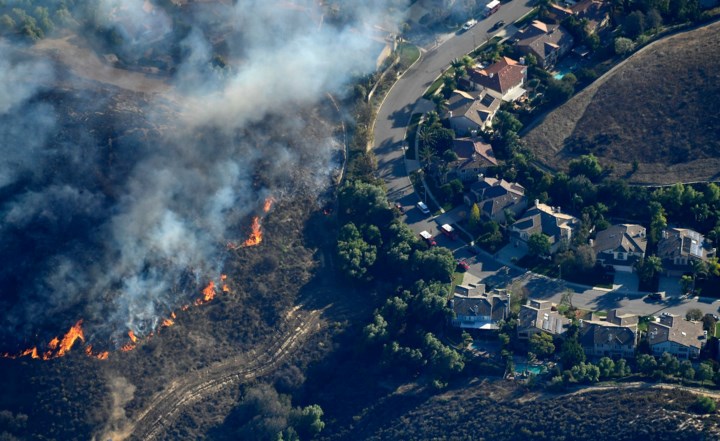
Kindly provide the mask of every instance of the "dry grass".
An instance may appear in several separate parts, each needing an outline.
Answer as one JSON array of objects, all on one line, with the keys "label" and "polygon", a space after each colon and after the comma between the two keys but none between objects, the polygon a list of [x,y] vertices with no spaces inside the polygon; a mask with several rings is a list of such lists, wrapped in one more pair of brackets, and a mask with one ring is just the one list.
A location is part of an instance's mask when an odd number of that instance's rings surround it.
[{"label": "dry grass", "polygon": [[[644,48],[614,68],[564,105],[547,115],[544,120],[525,136],[525,142],[543,163],[557,169],[567,169],[568,161],[582,154],[594,153],[604,166],[612,166],[615,176],[623,177],[634,183],[655,183],[660,184],[720,179],[720,32],[720,22],[699,29],[668,37]],[[633,160],[640,166],[636,172],[632,172]]]}]

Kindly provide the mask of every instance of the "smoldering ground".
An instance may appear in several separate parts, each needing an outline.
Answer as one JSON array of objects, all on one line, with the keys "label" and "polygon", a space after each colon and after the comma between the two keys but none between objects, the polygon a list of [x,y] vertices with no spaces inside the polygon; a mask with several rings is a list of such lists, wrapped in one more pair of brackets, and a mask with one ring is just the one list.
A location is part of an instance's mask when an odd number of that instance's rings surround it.
[{"label": "smoldering ground", "polygon": [[[72,74],[73,66],[60,66],[26,48],[7,42],[0,44],[0,255],[0,285],[3,314],[0,330],[3,349],[11,351],[27,343],[38,344],[83,317],[87,338],[97,347],[116,348],[129,330],[144,336],[174,309],[196,298],[202,286],[221,274],[226,241],[242,239],[251,217],[267,196],[290,199],[297,192],[321,193],[336,165],[332,158],[339,148],[329,125],[313,127],[304,110],[323,100],[326,93],[341,93],[353,75],[374,69],[376,43],[368,36],[379,22],[387,27],[388,2],[319,4],[309,1],[242,1],[232,5],[221,3],[197,4],[168,9],[139,0],[119,2],[100,1],[75,21],[88,20],[121,37],[105,50],[124,56],[126,67],[142,70],[142,63],[156,59],[180,60],[160,74],[173,88],[166,94],[137,94]],[[73,24],[72,31],[91,40],[98,32]],[[219,45],[227,62],[215,63]]]}]

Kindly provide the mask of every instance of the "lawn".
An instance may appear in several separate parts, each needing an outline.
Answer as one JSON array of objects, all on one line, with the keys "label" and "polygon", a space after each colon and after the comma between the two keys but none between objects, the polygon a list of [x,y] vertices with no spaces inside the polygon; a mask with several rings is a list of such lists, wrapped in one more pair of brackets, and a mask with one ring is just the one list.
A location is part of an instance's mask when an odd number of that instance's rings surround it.
[{"label": "lawn", "polygon": [[418,47],[414,45],[407,43],[402,43],[398,46],[397,51],[399,55],[399,61],[400,69],[404,71],[408,69],[420,56],[420,51]]},{"label": "lawn", "polygon": [[714,336],[716,337],[720,336],[720,322],[717,322],[715,326]]}]

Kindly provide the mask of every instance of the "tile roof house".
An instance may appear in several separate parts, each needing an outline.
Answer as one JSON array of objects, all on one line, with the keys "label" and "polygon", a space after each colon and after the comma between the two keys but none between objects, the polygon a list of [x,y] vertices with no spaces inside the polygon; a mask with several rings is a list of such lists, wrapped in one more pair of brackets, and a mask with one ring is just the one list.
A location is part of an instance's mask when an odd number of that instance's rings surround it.
[{"label": "tile roof house", "polygon": [[491,146],[477,139],[467,138],[460,138],[453,140],[452,151],[457,155],[458,159],[449,164],[447,175],[440,179],[443,183],[453,179],[459,179],[463,182],[469,182],[478,180],[478,175],[485,172],[488,167],[497,165],[498,163]]},{"label": "tile roof house", "polygon": [[502,57],[501,59],[489,66],[482,68],[473,68],[469,69],[466,75],[461,79],[460,84],[475,90],[489,89],[494,91],[499,94],[504,101],[511,102],[519,98],[526,92],[522,87],[527,80],[527,66],[521,64],[517,61],[508,57]]},{"label": "tile roof house", "polygon": [[715,256],[716,250],[712,246],[711,242],[702,235],[694,230],[679,228],[670,228],[663,230],[661,239],[658,244],[657,256],[662,259],[664,270],[668,276],[680,276],[692,270],[692,261],[705,261]]},{"label": "tile roof house", "polygon": [[523,217],[515,222],[510,229],[510,234],[516,246],[526,245],[531,235],[542,233],[549,237],[551,248],[551,252],[556,252],[561,243],[570,243],[573,233],[580,225],[579,219],[567,214],[562,213],[559,207],[551,207],[536,200],[535,205],[526,212]]},{"label": "tile roof house", "polygon": [[508,182],[502,179],[480,176],[478,182],[471,185],[469,192],[465,194],[464,199],[465,203],[472,208],[473,204],[477,203],[483,217],[497,222],[503,224],[508,221],[508,212],[514,218],[524,211],[527,206],[527,198],[524,194],[526,190],[520,184]]},{"label": "tile roof house", "polygon": [[554,306],[550,301],[530,300],[527,305],[522,305],[519,313],[517,329],[518,338],[523,339],[528,339],[533,335],[540,332],[544,332],[553,335],[560,335],[564,333],[572,321],[552,308]]},{"label": "tile roof house", "polygon": [[[634,325],[620,325],[611,321],[585,320],[581,321],[579,333],[579,341],[588,356],[593,357],[630,358],[634,357],[638,334],[637,329],[637,316]],[[625,315],[627,321],[632,315]],[[618,322],[622,323],[622,319]]]},{"label": "tile roof house", "polygon": [[456,285],[455,292],[451,304],[455,317],[452,322],[454,326],[465,329],[498,330],[498,322],[507,318],[509,310],[509,296],[503,291],[495,290],[489,293],[485,292],[485,284],[469,284],[467,285]]},{"label": "tile roof house", "polygon": [[473,94],[455,89],[448,100],[446,116],[449,120],[452,129],[459,135],[472,135],[472,132],[491,127],[493,119],[502,102],[497,93],[486,90],[482,91],[478,94]]},{"label": "tile roof house", "polygon": [[579,20],[587,19],[586,29],[590,33],[594,33],[606,26],[609,22],[610,16],[609,12],[610,8],[606,1],[599,0],[581,0],[576,3],[571,5],[563,3],[561,4],[551,3],[548,12],[550,17],[555,21],[559,22],[574,15]]},{"label": "tile roof house", "polygon": [[539,66],[546,69],[552,66],[565,54],[571,49],[574,43],[573,37],[563,28],[559,25],[549,24],[536,20],[529,26],[522,30],[518,31],[516,35],[517,47],[522,53],[535,55]]},{"label": "tile roof house", "polygon": [[629,272],[633,272],[635,263],[640,259],[644,257],[647,244],[646,229],[640,225],[632,224],[619,224],[602,231],[598,232],[594,241],[592,241],[592,245],[597,257],[597,262],[606,266],[612,266],[616,271]]},{"label": "tile roof house", "polygon": [[662,355],[662,353],[667,352],[681,359],[696,358],[699,354],[702,346],[705,341],[705,336],[703,330],[702,323],[685,320],[679,317],[668,314],[660,317],[660,322],[650,322],[648,328],[648,341],[651,349],[654,355]]}]

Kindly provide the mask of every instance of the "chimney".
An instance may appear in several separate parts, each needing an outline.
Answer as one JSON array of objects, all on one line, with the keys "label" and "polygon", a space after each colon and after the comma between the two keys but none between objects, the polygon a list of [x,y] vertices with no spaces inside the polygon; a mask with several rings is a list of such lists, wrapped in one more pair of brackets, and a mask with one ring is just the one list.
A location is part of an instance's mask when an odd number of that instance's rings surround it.
[{"label": "chimney", "polygon": [[537,208],[539,205],[539,199],[535,199],[534,202],[534,206]]}]

